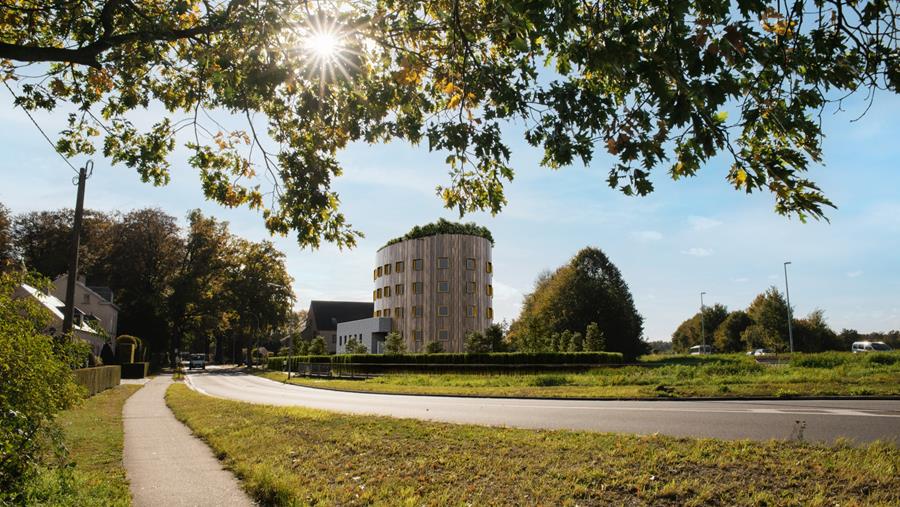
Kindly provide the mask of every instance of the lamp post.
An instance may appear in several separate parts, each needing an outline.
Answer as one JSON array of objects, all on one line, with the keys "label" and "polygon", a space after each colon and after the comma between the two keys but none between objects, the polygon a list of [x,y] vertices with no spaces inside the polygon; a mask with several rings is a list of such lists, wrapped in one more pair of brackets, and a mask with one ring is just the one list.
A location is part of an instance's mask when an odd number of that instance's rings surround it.
[{"label": "lamp post", "polygon": [[792,262],[787,260],[784,264],[785,285],[786,291],[786,296],[788,319],[788,326],[789,336],[790,352],[793,353],[794,351],[794,347],[792,331],[792,310],[790,302],[789,289],[788,283],[787,266]]},{"label": "lamp post", "polygon": [[700,295],[701,306],[700,310],[701,322],[701,344],[702,346],[701,350],[701,354],[706,354],[705,331],[705,320],[704,309],[705,309],[703,297],[707,292],[701,292]]}]

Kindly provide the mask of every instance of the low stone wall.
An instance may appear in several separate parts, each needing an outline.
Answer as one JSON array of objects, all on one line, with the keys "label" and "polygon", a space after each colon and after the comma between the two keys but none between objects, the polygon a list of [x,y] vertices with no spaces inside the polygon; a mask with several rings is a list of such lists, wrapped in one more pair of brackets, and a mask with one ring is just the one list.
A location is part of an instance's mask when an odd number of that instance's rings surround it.
[{"label": "low stone wall", "polygon": [[119,385],[121,376],[121,368],[117,365],[112,366],[103,366],[90,368],[86,368],[73,370],[73,374],[77,383],[87,388],[89,397],[97,393],[112,387]]}]

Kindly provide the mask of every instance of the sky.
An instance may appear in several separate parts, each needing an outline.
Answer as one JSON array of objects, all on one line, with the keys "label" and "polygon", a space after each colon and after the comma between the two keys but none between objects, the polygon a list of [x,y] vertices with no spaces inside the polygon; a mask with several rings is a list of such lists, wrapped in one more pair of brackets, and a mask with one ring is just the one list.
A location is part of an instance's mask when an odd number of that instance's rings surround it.
[{"label": "sky", "polygon": [[[844,104],[844,112],[825,112],[824,164],[812,166],[810,175],[839,208],[826,212],[830,220],[805,222],[775,214],[771,195],[738,193],[725,181],[729,161],[719,157],[705,166],[696,177],[672,182],[663,170],[654,175],[656,191],[648,197],[625,197],[604,183],[611,160],[601,149],[590,166],[578,165],[557,170],[540,167],[541,152],[527,145],[514,128],[507,137],[517,177],[505,187],[509,205],[497,216],[477,212],[462,218],[490,228],[496,241],[493,253],[495,320],[514,320],[538,273],[559,267],[586,245],[601,248],[622,272],[645,323],[646,340],[669,340],[676,326],[699,310],[701,291],[706,304],[722,303],[730,309],[745,309],[755,295],[773,285],[784,291],[783,261],[789,261],[790,300],[798,317],[820,308],[833,328],[874,331],[900,328],[900,98],[882,92],[866,115],[854,121],[866,108],[862,94]],[[196,172],[186,164],[183,149],[172,157],[172,183],[160,188],[142,182],[134,171],[96,156],[94,174],[87,184],[86,207],[106,211],[158,207],[181,220],[194,208],[228,222],[233,233],[252,240],[272,239],[285,254],[300,309],[314,299],[370,300],[375,251],[389,239],[403,234],[413,226],[442,218],[460,220],[456,211],[444,209],[433,189],[449,180],[442,153],[429,153],[426,146],[395,143],[384,145],[354,144],[339,156],[346,172],[333,183],[349,223],[366,234],[355,249],[342,251],[328,244],[317,250],[300,250],[291,236],[270,238],[257,211],[228,209],[203,199]],[[16,213],[75,206],[73,175],[21,110],[12,108],[9,93],[1,90],[0,200]],[[37,121],[51,136],[62,128],[64,113],[36,115]],[[151,119],[163,113],[148,110],[142,114]]]}]

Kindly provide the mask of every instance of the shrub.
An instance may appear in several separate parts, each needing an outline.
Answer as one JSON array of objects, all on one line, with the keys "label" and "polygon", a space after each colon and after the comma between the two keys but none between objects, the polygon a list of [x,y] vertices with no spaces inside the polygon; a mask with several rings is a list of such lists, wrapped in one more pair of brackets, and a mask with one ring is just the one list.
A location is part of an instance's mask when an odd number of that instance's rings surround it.
[{"label": "shrub", "polygon": [[135,363],[127,363],[121,365],[121,377],[127,379],[136,379],[145,378],[149,371],[149,363],[145,362],[139,362]]},{"label": "shrub", "polygon": [[479,226],[474,223],[467,223],[465,224],[448,221],[444,219],[440,219],[436,222],[420,226],[414,226],[408,233],[403,236],[389,240],[383,248],[402,241],[427,237],[440,234],[459,234],[476,236],[484,238],[490,241],[493,246],[494,240],[490,231],[485,227]]},{"label": "shrub", "polygon": [[431,341],[426,345],[425,352],[428,354],[435,354],[444,352],[444,348],[442,344],[438,341]]},{"label": "shrub", "polygon": [[791,366],[810,368],[834,368],[854,359],[850,353],[836,352],[824,352],[826,353],[804,354],[794,354],[791,358],[790,362]]},{"label": "shrub", "polygon": [[[616,352],[581,352],[573,353],[539,352],[530,353],[520,352],[504,352],[500,353],[445,353],[423,354],[350,354],[307,356],[297,356],[292,359],[296,362],[331,363],[336,364],[405,364],[478,365],[575,365],[618,364],[623,362],[623,354]],[[269,363],[269,369],[285,369],[286,365],[286,357],[272,357]]]},{"label": "shrub", "polygon": [[47,454],[45,445],[49,437],[55,434],[53,419],[56,413],[72,406],[82,397],[83,390],[75,383],[68,363],[85,358],[83,343],[64,337],[54,338],[43,333],[49,324],[47,312],[39,303],[28,297],[13,299],[15,288],[25,282],[46,288],[47,282],[16,272],[0,274],[0,388],[3,392],[0,396],[0,505],[21,502],[22,485],[32,476]]},{"label": "shrub", "polygon": [[386,337],[385,342],[384,353],[387,355],[394,355],[406,353],[406,346],[400,334],[396,332],[391,332]]},{"label": "shrub", "polygon": [[571,383],[567,377],[560,375],[538,375],[530,380],[530,385],[537,387],[548,387],[569,385]]}]

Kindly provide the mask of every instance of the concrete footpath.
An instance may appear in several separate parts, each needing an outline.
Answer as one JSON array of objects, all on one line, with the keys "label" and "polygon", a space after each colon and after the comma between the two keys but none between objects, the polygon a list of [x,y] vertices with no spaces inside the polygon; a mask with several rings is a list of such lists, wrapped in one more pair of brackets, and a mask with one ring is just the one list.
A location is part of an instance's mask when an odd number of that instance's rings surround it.
[{"label": "concrete footpath", "polygon": [[228,471],[224,469],[205,443],[192,435],[190,429],[176,419],[164,402],[165,391],[172,382],[170,375],[160,375],[148,383],[128,399],[123,409],[124,429],[124,464],[130,484],[134,505],[138,507],[148,506],[251,506],[255,505],[240,487],[238,480]]}]

